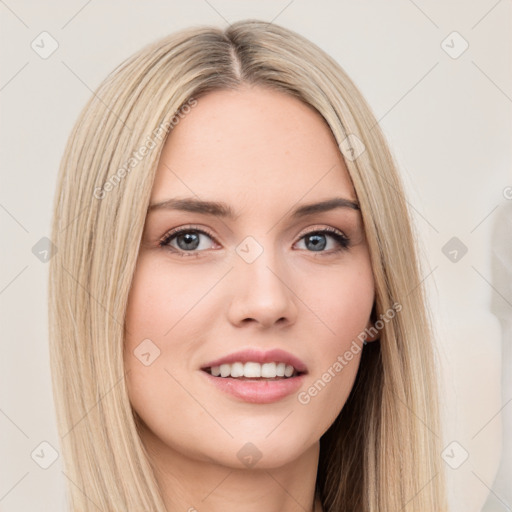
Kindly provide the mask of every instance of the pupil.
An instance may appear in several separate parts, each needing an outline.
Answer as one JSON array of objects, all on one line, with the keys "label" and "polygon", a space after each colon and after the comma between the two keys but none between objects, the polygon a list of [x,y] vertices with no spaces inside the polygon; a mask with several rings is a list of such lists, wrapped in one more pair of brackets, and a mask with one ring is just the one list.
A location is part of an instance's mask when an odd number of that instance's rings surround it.
[{"label": "pupil", "polygon": [[311,235],[307,238],[311,241],[313,241],[313,248],[318,248],[316,249],[322,250],[324,249],[326,245],[325,236],[316,234],[317,235]]},{"label": "pupil", "polygon": [[[178,245],[180,245],[181,250],[182,249],[196,249],[199,243],[199,238],[198,234],[192,234],[188,233],[178,237]],[[179,241],[180,239],[184,239],[185,241],[185,247],[181,246],[184,245],[184,244],[180,244]],[[191,246],[187,244],[192,244],[192,246]]]}]

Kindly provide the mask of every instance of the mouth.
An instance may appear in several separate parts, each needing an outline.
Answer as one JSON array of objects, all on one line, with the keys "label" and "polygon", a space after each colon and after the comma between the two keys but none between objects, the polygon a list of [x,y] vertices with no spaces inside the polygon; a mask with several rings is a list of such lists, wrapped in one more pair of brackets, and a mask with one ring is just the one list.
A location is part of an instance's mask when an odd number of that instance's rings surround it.
[{"label": "mouth", "polygon": [[287,352],[278,349],[265,352],[250,349],[235,353],[208,363],[200,368],[201,372],[205,377],[207,384],[239,401],[260,404],[267,404],[282,400],[297,392],[304,382],[304,377],[308,372],[306,365],[298,358]]},{"label": "mouth", "polygon": [[203,368],[202,370],[214,377],[237,379],[238,380],[261,381],[267,380],[272,381],[293,378],[304,374],[307,372],[297,370],[293,365],[278,361],[265,363],[260,363],[252,361],[246,362],[237,361],[233,363],[226,363],[219,365]]}]

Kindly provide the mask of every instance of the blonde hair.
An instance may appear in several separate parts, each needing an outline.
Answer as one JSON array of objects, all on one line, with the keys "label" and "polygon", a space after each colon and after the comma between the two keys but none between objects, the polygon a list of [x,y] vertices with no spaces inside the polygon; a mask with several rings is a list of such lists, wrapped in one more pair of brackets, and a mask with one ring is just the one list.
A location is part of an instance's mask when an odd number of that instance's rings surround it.
[{"label": "blonde hair", "polygon": [[[243,20],[223,30],[213,27],[194,27],[173,34],[142,49],[115,69],[103,82],[78,117],[63,156],[55,199],[52,238],[57,250],[50,263],[49,297],[51,366],[58,424],[73,511],[166,511],[146,450],[140,438],[127,392],[123,355],[125,313],[157,164],[164,141],[161,126],[172,127],[186,104],[214,90],[239,88],[244,83],[280,90],[314,107],[327,122],[338,144],[350,149],[358,138],[365,150],[356,159],[344,157],[362,213],[375,282],[374,321],[399,303],[402,310],[384,323],[379,340],[365,346],[354,387],[340,415],[321,439],[317,486],[325,512],[343,511],[372,512],[441,511],[446,509],[443,469],[440,456],[438,397],[435,374],[435,356],[411,222],[398,173],[382,132],[364,98],[340,66],[317,46],[291,30],[256,20]],[[141,146],[147,146],[143,159],[133,156]]]}]

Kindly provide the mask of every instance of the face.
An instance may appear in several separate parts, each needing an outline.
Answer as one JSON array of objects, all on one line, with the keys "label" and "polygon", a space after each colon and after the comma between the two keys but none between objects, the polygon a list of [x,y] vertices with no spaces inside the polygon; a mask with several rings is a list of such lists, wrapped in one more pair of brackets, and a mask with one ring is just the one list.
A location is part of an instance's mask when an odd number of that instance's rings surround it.
[{"label": "face", "polygon": [[[292,462],[317,443],[343,408],[354,382],[360,361],[361,332],[369,326],[374,296],[374,282],[360,212],[349,205],[357,199],[339,149],[327,125],[317,112],[291,96],[257,87],[247,87],[234,91],[215,91],[199,99],[197,105],[171,131],[160,158],[127,310],[125,346],[125,362],[130,402],[143,423],[142,437],[155,453],[167,453],[197,461],[208,461],[231,467],[241,467],[258,458],[258,468],[274,468]],[[345,200],[328,209],[300,208],[333,199]],[[202,208],[181,199],[219,203]]]}]

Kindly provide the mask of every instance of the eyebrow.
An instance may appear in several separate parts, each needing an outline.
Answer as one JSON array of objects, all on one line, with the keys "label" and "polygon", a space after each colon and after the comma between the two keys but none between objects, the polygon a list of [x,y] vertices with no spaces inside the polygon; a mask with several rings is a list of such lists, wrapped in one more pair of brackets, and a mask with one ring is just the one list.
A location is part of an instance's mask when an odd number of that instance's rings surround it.
[{"label": "eyebrow", "polygon": [[[149,205],[148,212],[158,210],[178,210],[209,215],[225,218],[234,219],[238,217],[230,206],[222,202],[201,200],[194,198],[173,198]],[[302,205],[292,211],[291,216],[294,218],[299,218],[340,208],[356,210],[360,210],[358,203],[349,199],[338,197],[337,197],[318,202]]]}]

